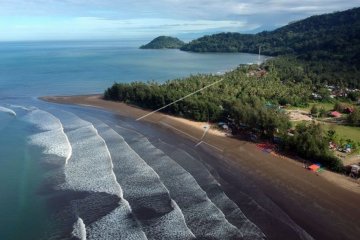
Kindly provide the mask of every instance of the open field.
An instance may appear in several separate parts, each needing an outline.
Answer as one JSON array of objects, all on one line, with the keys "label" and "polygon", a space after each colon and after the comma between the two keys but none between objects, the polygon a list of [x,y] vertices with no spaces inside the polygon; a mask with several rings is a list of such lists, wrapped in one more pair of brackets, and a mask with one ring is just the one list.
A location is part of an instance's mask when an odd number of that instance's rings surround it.
[{"label": "open field", "polygon": [[317,102],[313,102],[308,104],[310,105],[306,107],[296,107],[292,106],[287,108],[287,110],[295,110],[310,111],[310,109],[311,109],[313,105],[317,105],[319,109],[322,108],[323,108],[327,111],[331,111],[333,109],[334,105],[334,103],[329,103]]},{"label": "open field", "polygon": [[331,129],[335,130],[340,140],[342,138],[346,140],[347,139],[351,139],[357,142],[360,142],[360,129],[359,127],[355,127],[342,125],[337,124],[323,123],[323,125],[326,130],[330,130]]}]

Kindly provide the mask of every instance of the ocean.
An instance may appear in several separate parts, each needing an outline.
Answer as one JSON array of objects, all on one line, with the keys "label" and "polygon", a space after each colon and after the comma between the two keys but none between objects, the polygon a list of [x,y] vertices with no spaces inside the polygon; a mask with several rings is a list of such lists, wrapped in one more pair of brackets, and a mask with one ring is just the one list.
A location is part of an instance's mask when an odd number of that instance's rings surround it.
[{"label": "ocean", "polygon": [[39,96],[101,93],[114,82],[153,81],[161,82],[198,73],[222,73],[243,64],[252,63],[258,60],[258,55],[238,53],[218,54],[214,53],[206,54],[190,53],[177,50],[139,50],[134,43],[113,42],[22,42],[0,43],[0,239],[152,239],[263,239],[265,235],[260,228],[247,218],[239,206],[225,194],[220,184],[197,155],[179,146],[179,141],[165,141],[166,134],[157,133],[148,125],[136,122],[99,109],[49,103],[38,100]]}]

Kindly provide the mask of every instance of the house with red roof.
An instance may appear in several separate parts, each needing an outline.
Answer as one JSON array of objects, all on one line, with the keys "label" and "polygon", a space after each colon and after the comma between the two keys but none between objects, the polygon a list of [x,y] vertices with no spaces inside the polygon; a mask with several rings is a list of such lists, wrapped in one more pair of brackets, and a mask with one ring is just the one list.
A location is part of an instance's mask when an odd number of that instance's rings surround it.
[{"label": "house with red roof", "polygon": [[341,113],[337,111],[332,111],[331,113],[330,111],[330,116],[336,118],[341,117]]}]

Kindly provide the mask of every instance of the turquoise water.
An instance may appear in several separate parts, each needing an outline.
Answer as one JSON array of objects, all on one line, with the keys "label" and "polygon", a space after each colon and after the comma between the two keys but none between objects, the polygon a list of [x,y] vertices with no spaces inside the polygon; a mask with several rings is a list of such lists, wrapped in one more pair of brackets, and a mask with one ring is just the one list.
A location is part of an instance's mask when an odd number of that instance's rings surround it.
[{"label": "turquoise water", "polygon": [[[183,52],[176,50],[139,50],[136,46],[141,44],[118,42],[48,42],[18,43],[0,43],[0,235],[0,240],[15,239],[48,239],[48,235],[56,239],[68,238],[77,219],[79,224],[74,226],[80,234],[84,229],[80,223],[84,221],[88,236],[97,236],[114,231],[122,224],[111,225],[110,212],[117,208],[118,200],[112,196],[117,193],[117,184],[105,169],[109,169],[107,150],[103,144],[104,140],[110,146],[114,137],[122,139],[121,133],[117,133],[111,128],[106,129],[104,123],[108,121],[115,125],[119,123],[113,116],[91,110],[84,110],[41,102],[35,97],[47,95],[63,95],[101,93],[114,82],[146,81],[155,80],[160,82],[170,79],[183,77],[198,73],[220,73],[240,65],[258,61],[258,55],[236,53],[222,54],[202,54]],[[171,221],[158,225],[161,229],[172,221],[178,228],[179,233],[190,234],[185,225],[181,225],[181,211],[175,209],[172,213]],[[104,174],[100,179],[93,179],[95,174],[87,176],[83,170],[92,169],[92,165],[85,165],[95,156],[104,161],[96,174]],[[139,203],[132,199],[134,192],[131,185],[126,185],[127,181],[123,178],[123,190],[135,210]],[[142,159],[137,159],[152,180],[157,176],[147,164],[151,164],[151,159],[145,164]],[[164,209],[168,209],[170,201],[166,196],[166,189],[159,179],[157,191],[164,192]],[[121,211],[117,209],[116,218],[128,216],[131,209],[126,209],[126,205],[121,205]],[[130,155],[139,158],[124,142],[126,157],[118,156],[122,161]],[[126,172],[121,167],[114,173],[120,181]],[[85,121],[86,117],[98,118],[106,115],[100,122],[89,120]],[[131,219],[123,219],[125,226],[135,226]],[[117,151],[109,147],[112,154],[110,161],[115,161]],[[125,229],[117,229],[110,239],[114,239]],[[150,150],[148,156],[159,151],[147,143]],[[142,231],[134,230],[134,236],[140,236]],[[189,189],[185,191],[195,196],[196,191]],[[168,158],[169,170],[173,164],[172,159]],[[199,194],[197,201],[204,201],[203,196]],[[160,171],[165,181],[168,174]],[[179,206],[185,211],[188,206],[184,204]],[[144,179],[140,179],[144,184],[148,181],[144,174]],[[156,198],[153,205],[159,204],[160,199]],[[56,220],[62,221],[59,227],[55,224]],[[113,131],[113,136],[106,135],[109,131]],[[66,159],[70,160],[70,165],[65,165]],[[170,184],[167,188],[178,190]],[[219,222],[222,216],[217,211]],[[58,233],[51,232],[54,227]],[[150,235],[155,233],[151,232],[144,232]],[[75,162],[80,165],[71,166]],[[104,215],[108,218],[100,220]],[[100,136],[103,128],[104,135]],[[99,206],[92,206],[98,202]]]}]

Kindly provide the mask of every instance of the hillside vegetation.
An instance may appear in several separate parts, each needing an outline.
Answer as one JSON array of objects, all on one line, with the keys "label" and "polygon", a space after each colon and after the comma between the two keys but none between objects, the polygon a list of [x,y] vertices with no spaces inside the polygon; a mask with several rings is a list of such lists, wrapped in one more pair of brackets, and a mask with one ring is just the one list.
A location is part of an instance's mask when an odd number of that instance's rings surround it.
[{"label": "hillside vegetation", "polygon": [[163,48],[172,49],[178,49],[182,47],[185,43],[177,38],[166,36],[159,36],[147,44],[140,47],[142,49],[165,49]]},{"label": "hillside vegetation", "polygon": [[342,84],[353,87],[360,87],[360,8],[355,8],[345,11],[309,17],[309,18],[289,24],[273,31],[267,31],[256,34],[223,33],[202,37],[184,45],[180,50],[198,52],[237,52],[258,53],[260,47],[262,54],[272,56],[286,56],[291,57],[286,59],[287,65],[291,64],[301,68],[301,80],[305,79],[309,79],[314,82],[329,83],[338,85]]}]

